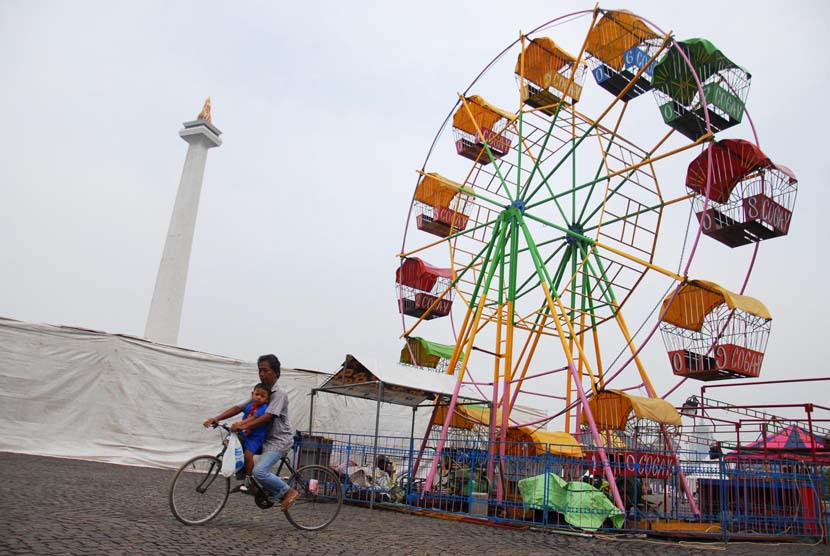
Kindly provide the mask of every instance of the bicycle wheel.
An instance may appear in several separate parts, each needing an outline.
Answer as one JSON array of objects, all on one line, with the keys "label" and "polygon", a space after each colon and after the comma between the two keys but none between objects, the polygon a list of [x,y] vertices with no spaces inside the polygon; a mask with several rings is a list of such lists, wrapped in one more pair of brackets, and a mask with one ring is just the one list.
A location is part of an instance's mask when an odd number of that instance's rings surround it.
[{"label": "bicycle wheel", "polygon": [[294,504],[285,513],[290,523],[299,529],[306,530],[319,530],[332,523],[338,514],[342,506],[343,495],[342,486],[336,474],[326,467],[315,465],[309,465],[301,468],[292,476],[289,482],[290,487],[298,491],[299,495]]},{"label": "bicycle wheel", "polygon": [[207,455],[201,455],[191,459],[181,466],[171,482],[169,493],[169,504],[173,514],[181,522],[188,525],[198,525],[206,523],[218,515],[226,503],[230,489],[230,479],[220,475],[221,462],[218,457]]}]

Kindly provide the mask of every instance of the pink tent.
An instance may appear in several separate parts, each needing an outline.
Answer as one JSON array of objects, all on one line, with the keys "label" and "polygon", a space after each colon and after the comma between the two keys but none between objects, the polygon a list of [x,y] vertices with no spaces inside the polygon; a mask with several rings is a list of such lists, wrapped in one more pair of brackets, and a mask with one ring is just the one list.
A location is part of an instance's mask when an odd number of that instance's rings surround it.
[{"label": "pink tent", "polygon": [[753,458],[780,459],[813,460],[814,452],[816,461],[825,462],[830,462],[830,439],[820,439],[806,431],[797,425],[792,424],[773,433],[767,434],[754,442],[741,446],[735,451],[725,456],[728,460]]}]

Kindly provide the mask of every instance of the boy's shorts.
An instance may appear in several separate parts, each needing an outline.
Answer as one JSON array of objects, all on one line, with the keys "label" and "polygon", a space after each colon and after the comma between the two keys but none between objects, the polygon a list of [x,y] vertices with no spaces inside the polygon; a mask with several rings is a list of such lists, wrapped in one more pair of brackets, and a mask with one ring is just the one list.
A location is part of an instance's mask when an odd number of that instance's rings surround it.
[{"label": "boy's shorts", "polygon": [[259,436],[247,437],[243,435],[242,438],[243,449],[252,453],[257,454],[261,453],[262,446],[264,438]]}]

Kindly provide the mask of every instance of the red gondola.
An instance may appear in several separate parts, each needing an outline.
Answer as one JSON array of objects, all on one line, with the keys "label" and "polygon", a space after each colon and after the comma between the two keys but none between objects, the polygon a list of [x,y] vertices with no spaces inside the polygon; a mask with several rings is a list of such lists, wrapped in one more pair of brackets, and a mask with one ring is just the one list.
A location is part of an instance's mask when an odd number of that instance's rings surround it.
[{"label": "red gondola", "polygon": [[434,267],[415,257],[404,258],[396,273],[396,281],[399,286],[398,306],[401,313],[426,320],[447,316],[451,310],[453,293],[451,287],[452,269]]},{"label": "red gondola", "polygon": [[[728,139],[714,142],[701,153],[688,167],[686,185],[689,190],[695,193],[693,204],[704,233],[726,245],[734,247],[788,234],[797,191],[797,179],[791,170],[784,166],[774,164],[755,144],[739,139]],[[706,195],[709,180],[708,204]]]}]

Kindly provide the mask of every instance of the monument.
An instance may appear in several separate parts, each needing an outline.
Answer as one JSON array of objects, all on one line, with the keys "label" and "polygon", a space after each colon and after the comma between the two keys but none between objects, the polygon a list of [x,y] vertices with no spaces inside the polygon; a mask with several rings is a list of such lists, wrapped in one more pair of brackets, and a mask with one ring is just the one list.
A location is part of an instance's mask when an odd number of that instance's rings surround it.
[{"label": "monument", "polygon": [[212,124],[210,98],[208,97],[196,120],[184,123],[178,135],[189,144],[176,199],[160,264],[145,330],[145,338],[153,342],[177,345],[191,249],[208,150],[221,145],[221,131]]}]

